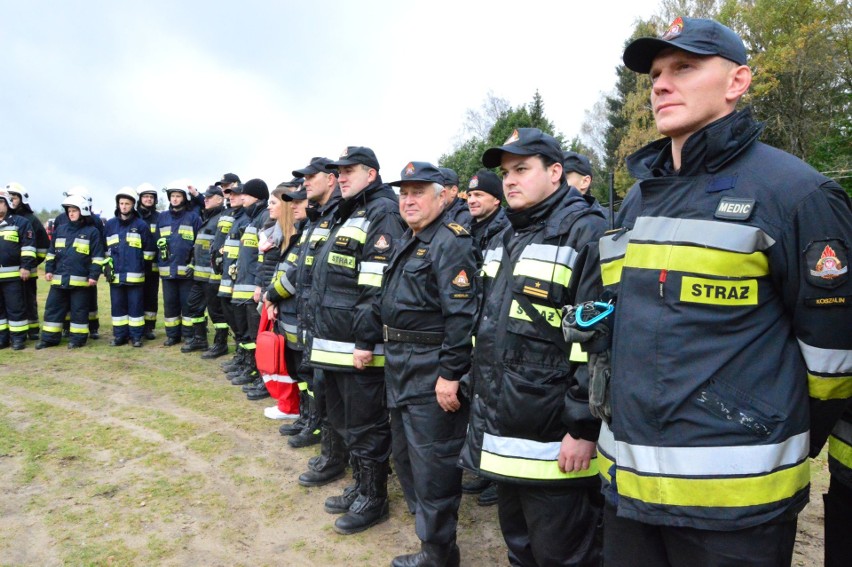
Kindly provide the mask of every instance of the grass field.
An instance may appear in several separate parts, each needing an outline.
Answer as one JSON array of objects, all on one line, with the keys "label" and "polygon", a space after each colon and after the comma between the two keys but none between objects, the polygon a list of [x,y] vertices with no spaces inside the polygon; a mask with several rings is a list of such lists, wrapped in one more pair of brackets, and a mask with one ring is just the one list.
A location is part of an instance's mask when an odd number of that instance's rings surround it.
[{"label": "grass field", "polygon": [[[300,487],[295,480],[317,448],[292,450],[277,433],[278,423],[262,417],[262,409],[271,401],[250,402],[220,374],[218,363],[162,347],[163,331],[143,348],[110,347],[109,287],[100,283],[101,339],[73,352],[64,348],[0,352],[0,476],[4,488],[0,504],[0,565],[279,565],[283,564],[352,565],[388,565],[394,556],[418,548],[412,517],[405,510],[396,480],[391,481],[391,520],[364,533],[345,537],[330,530],[334,518],[321,509],[325,497],[341,492],[347,480],[314,490]],[[496,508],[478,508],[472,498],[464,497],[458,538],[465,566],[506,564],[505,548],[496,522]],[[825,460],[814,460],[813,502],[801,517],[795,566],[821,565],[821,495],[828,483]]]}]

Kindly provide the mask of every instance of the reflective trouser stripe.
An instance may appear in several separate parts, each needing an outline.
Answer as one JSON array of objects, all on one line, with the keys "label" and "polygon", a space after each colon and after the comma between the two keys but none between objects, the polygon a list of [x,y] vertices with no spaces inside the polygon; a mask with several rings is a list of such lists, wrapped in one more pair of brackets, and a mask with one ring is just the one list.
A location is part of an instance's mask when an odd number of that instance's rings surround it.
[{"label": "reflective trouser stripe", "polygon": [[88,324],[77,324],[72,322],[70,325],[70,332],[73,334],[88,334],[89,330]]},{"label": "reflective trouser stripe", "polygon": [[129,317],[127,316],[120,316],[118,317],[112,317],[112,324],[113,326],[117,326],[128,325],[129,321]]},{"label": "reflective trouser stripe", "polygon": [[144,312],[144,317],[145,321],[156,321],[157,316],[157,312],[156,311],[150,312],[151,311],[148,311]]},{"label": "reflective trouser stripe", "polygon": [[144,327],[144,322],[145,324],[144,318],[140,317],[129,317],[129,326],[132,327]]},{"label": "reflective trouser stripe", "polygon": [[181,324],[180,323],[179,319],[176,317],[171,317],[167,318],[164,318],[164,323],[165,327],[177,327]]},{"label": "reflective trouser stripe", "polygon": [[229,329],[229,325],[225,322],[221,322],[219,323],[214,323],[213,325],[214,329]]},{"label": "reflective trouser stripe", "polygon": [[42,324],[42,331],[50,333],[62,333],[62,326],[63,326],[62,322],[52,322],[44,321]]}]

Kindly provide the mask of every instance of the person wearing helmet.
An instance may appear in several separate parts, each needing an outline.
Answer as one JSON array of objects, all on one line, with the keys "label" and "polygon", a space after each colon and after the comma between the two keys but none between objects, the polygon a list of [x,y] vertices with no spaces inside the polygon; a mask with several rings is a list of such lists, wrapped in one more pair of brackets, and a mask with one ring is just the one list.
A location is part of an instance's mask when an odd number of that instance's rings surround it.
[{"label": "person wearing helmet", "polygon": [[[87,188],[80,186],[74,186],[63,194],[67,197],[72,196],[82,196],[88,203],[90,215],[90,219],[99,233],[101,240],[101,246],[105,248],[105,233],[103,220],[98,214],[94,213],[92,205],[92,198]],[[88,312],[89,337],[93,339],[99,339],[99,322],[98,307],[97,286],[92,286],[87,291],[89,297]],[[57,228],[68,221],[68,217],[65,213],[61,213],[55,220],[55,227]],[[67,337],[69,333],[69,321],[64,322],[64,329]]]},{"label": "person wearing helmet", "polygon": [[[159,284],[158,265],[156,261],[146,262],[145,271],[145,279],[143,285],[144,327],[143,337],[147,340],[151,340],[155,338],[154,330],[156,323],[159,301]],[[138,197],[136,208],[140,218],[148,224],[151,236],[155,235],[159,213],[157,209],[158,199],[158,192],[151,183],[142,183],[136,189]]]},{"label": "person wearing helmet", "polygon": [[169,209],[159,214],[155,239],[158,250],[157,256],[158,270],[163,286],[164,320],[167,338],[163,344],[167,347],[180,343],[183,336],[190,337],[192,333],[192,321],[189,315],[188,302],[189,292],[192,286],[192,257],[194,242],[202,221],[196,212],[189,210],[189,191],[184,187],[170,187],[163,189],[169,200]]},{"label": "person wearing helmet", "polygon": [[115,216],[106,223],[107,260],[104,266],[104,274],[110,285],[111,308],[113,336],[110,346],[121,346],[131,342],[133,347],[141,347],[144,330],[143,284],[146,278],[146,264],[155,258],[155,246],[148,225],[134,208],[137,198],[135,189],[131,187],[124,187],[115,194],[116,209]]},{"label": "person wearing helmet", "polygon": [[[6,189],[11,199],[11,208],[13,213],[28,220],[32,226],[35,240],[37,265],[44,262],[50,242],[46,229],[30,207],[28,191],[20,184],[13,182],[6,185]],[[28,339],[33,340],[39,340],[39,321],[37,295],[37,282],[38,274],[37,270],[33,270],[29,278],[24,281],[25,297],[25,304],[28,322]]]},{"label": "person wearing helmet", "polygon": [[45,278],[51,285],[44,311],[41,339],[36,345],[36,350],[59,345],[61,340],[63,321],[70,311],[70,322],[69,349],[80,348],[86,344],[89,333],[89,288],[95,287],[102,270],[105,251],[103,238],[95,224],[88,199],[80,195],[70,195],[61,203],[65,211],[65,222],[57,228],[46,257],[45,268]]},{"label": "person wearing helmet", "polygon": [[37,266],[34,232],[31,223],[25,218],[13,213],[10,194],[5,190],[0,190],[0,349],[5,349],[11,345],[14,351],[25,348],[28,330],[28,323],[26,315],[25,283]]}]

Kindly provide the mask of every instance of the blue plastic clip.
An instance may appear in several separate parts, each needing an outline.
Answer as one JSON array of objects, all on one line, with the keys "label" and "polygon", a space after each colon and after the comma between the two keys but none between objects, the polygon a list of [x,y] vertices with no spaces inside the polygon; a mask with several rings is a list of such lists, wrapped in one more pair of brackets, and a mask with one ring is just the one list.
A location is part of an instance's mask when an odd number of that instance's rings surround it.
[{"label": "blue plastic clip", "polygon": [[[590,327],[604,319],[613,312],[615,306],[611,303],[599,302],[590,302],[578,306],[575,313],[575,319],[576,323],[579,327],[586,328]],[[597,314],[589,320],[586,321],[582,320],[582,312],[584,307],[594,307],[594,311],[601,310]]]}]

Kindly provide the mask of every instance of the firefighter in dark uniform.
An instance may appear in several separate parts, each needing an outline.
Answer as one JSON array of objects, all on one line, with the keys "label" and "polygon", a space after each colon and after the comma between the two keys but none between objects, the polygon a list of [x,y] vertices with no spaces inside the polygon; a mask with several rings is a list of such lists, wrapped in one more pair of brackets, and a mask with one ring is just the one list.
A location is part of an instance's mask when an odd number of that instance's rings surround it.
[{"label": "firefighter in dark uniform", "polygon": [[443,215],[446,191],[441,170],[426,162],[411,162],[402,171],[400,180],[391,184],[400,187],[400,214],[410,228],[402,238],[384,276],[380,309],[385,345],[385,375],[392,428],[395,469],[402,483],[413,487],[415,496],[416,531],[421,543],[421,552],[397,557],[391,564],[395,567],[435,566],[458,566],[460,561],[456,533],[461,492],[461,470],[457,465],[467,426],[469,405],[460,397],[459,382],[470,366],[471,336],[477,304],[474,282],[476,257],[470,234],[460,224],[448,221]]},{"label": "firefighter in dark uniform", "polygon": [[[79,186],[74,186],[63,194],[67,197],[76,195],[84,197],[87,201],[89,206],[90,215],[87,222],[91,222],[99,232],[101,239],[101,245],[105,250],[105,225],[103,220],[100,215],[95,213],[93,209],[91,196],[89,192],[85,187]],[[94,339],[99,339],[98,291],[96,286],[90,286],[86,291],[89,297],[88,304],[89,309],[88,316],[89,338]],[[62,213],[55,218],[55,227],[57,228],[68,221],[67,213]],[[66,319],[63,325],[65,331],[64,335],[69,335],[70,321]]]},{"label": "firefighter in dark uniform", "polygon": [[[259,266],[259,234],[268,217],[267,203],[269,192],[266,183],[260,179],[252,179],[243,184],[241,192],[243,203],[245,224],[240,228],[238,237],[239,245],[236,260],[229,268],[233,283],[231,299],[235,337],[241,350],[245,352],[244,364],[238,375],[231,374],[231,385],[245,385],[254,383],[255,388],[263,384],[262,378],[256,367],[255,350],[260,317],[257,308],[260,298],[261,289],[257,284]],[[233,227],[229,239],[236,236]]]},{"label": "firefighter in dark uniform", "polygon": [[13,350],[21,350],[25,347],[29,329],[27,317],[25,283],[30,277],[31,272],[37,269],[35,237],[33,227],[27,219],[12,212],[11,197],[7,191],[0,189],[0,349],[8,348],[11,344]]},{"label": "firefighter in dark uniform", "polygon": [[473,221],[465,200],[459,196],[459,179],[457,174],[452,168],[441,167],[440,170],[444,176],[444,186],[447,190],[444,212],[446,218],[448,222],[454,222],[468,229]]},{"label": "firefighter in dark uniform", "polygon": [[166,332],[166,339],[162,346],[170,347],[181,342],[184,337],[190,338],[192,334],[192,324],[189,314],[187,302],[192,284],[192,257],[194,242],[202,220],[196,212],[188,210],[189,194],[185,187],[168,187],[163,190],[170,202],[169,209],[159,214],[155,236],[158,253],[158,272],[162,281],[163,291],[164,321]]},{"label": "firefighter in dark uniform", "polygon": [[845,567],[852,556],[852,538],[849,537],[852,524],[852,404],[848,404],[844,413],[834,428],[828,442],[828,462],[830,474],[830,483],[828,491],[824,496],[825,560],[825,567]]},{"label": "firefighter in dark uniform", "polygon": [[388,518],[387,480],[391,447],[391,437],[385,398],[383,341],[380,326],[373,312],[382,284],[382,274],[403,230],[396,194],[380,180],[378,159],[370,148],[349,146],[339,160],[328,165],[337,170],[343,200],[337,209],[329,238],[314,257],[313,283],[308,308],[314,315],[310,352],[310,365],[324,371],[326,404],[329,422],[341,435],[350,453],[358,489],[348,495],[353,499],[345,514],[334,522],[337,533],[350,534],[362,531]]},{"label": "firefighter in dark uniform", "polygon": [[51,285],[45,305],[41,338],[34,348],[41,349],[58,345],[62,337],[62,327],[66,316],[70,311],[70,328],[68,349],[76,349],[85,345],[89,334],[89,288],[97,285],[105,258],[104,240],[100,231],[94,224],[89,201],[84,195],[72,195],[63,200],[66,219],[56,230],[47,255],[45,265],[45,278]]},{"label": "firefighter in dark uniform", "polygon": [[600,211],[609,221],[609,211],[603,207],[597,199],[591,194],[590,189],[593,178],[593,170],[591,162],[587,156],[573,151],[565,151],[563,155],[563,170],[567,184],[579,190],[594,209]]},{"label": "firefighter in dark uniform", "polygon": [[229,381],[242,375],[250,365],[249,354],[241,345],[241,323],[236,319],[235,311],[237,307],[232,301],[234,283],[237,272],[237,263],[240,250],[240,239],[250,219],[246,216],[246,209],[243,205],[243,184],[237,184],[231,188],[230,202],[232,206],[231,221],[229,230],[221,250],[221,262],[222,276],[217,294],[223,307],[223,311],[236,344],[234,357],[221,365]]},{"label": "firefighter in dark uniform", "polygon": [[[29,204],[29,198],[27,190],[18,183],[13,182],[6,185],[6,189],[11,198],[11,205],[12,211],[15,215],[23,217],[31,223],[33,229],[35,241],[37,265],[43,263],[45,260],[50,241],[45,228],[42,223],[32,210]],[[28,322],[28,339],[33,340],[39,340],[39,322],[37,292],[38,273],[37,269],[32,271],[28,279],[24,280],[25,300]]]},{"label": "firefighter in dark uniform", "polygon": [[736,104],[752,84],[745,45],[736,32],[710,19],[676,18],[661,38],[639,38],[627,46],[622,57],[627,68],[651,76],[650,99],[657,129],[664,136],[627,157],[628,170],[638,181],[628,193],[616,219],[616,230],[600,238],[598,280],[607,293],[582,299],[616,298],[609,342],[588,348],[591,373],[590,404],[603,419],[598,456],[606,501],[604,513],[604,560],[607,565],[669,566],[685,564],[763,566],[791,565],[797,530],[797,515],[809,501],[810,457],[819,453],[852,393],[852,319],[847,308],[852,292],[848,269],[852,230],[852,205],[840,186],[793,156],[758,141],[763,126]]},{"label": "firefighter in dark uniform", "polygon": [[511,565],[523,566],[544,565],[598,566],[600,559],[600,543],[597,529],[601,510],[595,445],[601,421],[592,416],[588,407],[586,362],[579,349],[564,340],[561,331],[562,306],[573,304],[576,281],[573,265],[586,246],[604,233],[604,217],[592,210],[579,192],[565,184],[562,171],[562,151],[557,140],[535,128],[518,128],[502,146],[486,150],[481,160],[486,168],[500,167],[510,226],[492,239],[485,250],[483,268],[483,299],[478,318],[471,376],[473,395],[468,437],[460,460],[465,469],[497,482],[498,514]]},{"label": "firefighter in dark uniform", "polygon": [[[159,283],[158,264],[156,260],[146,263],[145,280],[143,284],[144,328],[143,338],[147,340],[153,340],[155,336],[154,332],[159,304]],[[156,234],[159,211],[157,211],[158,193],[155,187],[149,183],[142,183],[137,188],[137,209],[141,219],[147,223],[152,237]]]},{"label": "firefighter in dark uniform", "polygon": [[211,185],[202,196],[205,205],[201,212],[201,224],[195,240],[193,259],[193,284],[189,294],[188,305],[189,314],[193,324],[193,337],[181,347],[181,352],[207,351],[210,347],[207,336],[207,320],[205,316],[205,308],[216,331],[216,336],[227,349],[227,325],[216,294],[218,287],[218,283],[211,285],[211,278],[215,277],[211,253],[219,220],[225,209],[223,192],[219,186]]},{"label": "firefighter in dark uniform", "polygon": [[147,223],[140,218],[138,213],[134,208],[137,196],[133,187],[124,187],[115,194],[116,205],[115,216],[107,221],[106,228],[107,259],[103,266],[104,277],[110,285],[111,309],[113,336],[110,346],[121,346],[131,342],[133,347],[141,347],[144,331],[144,311],[143,288],[147,263],[154,259],[156,247]]}]

